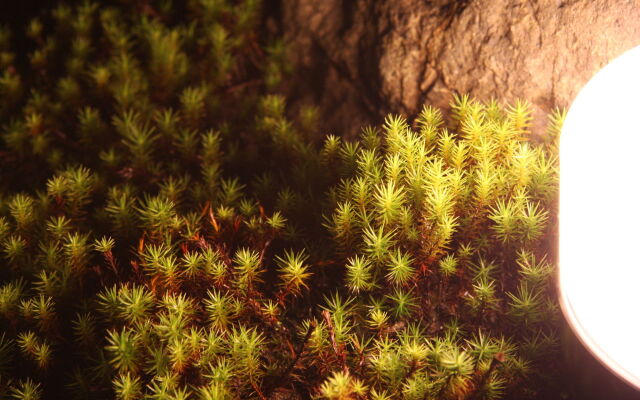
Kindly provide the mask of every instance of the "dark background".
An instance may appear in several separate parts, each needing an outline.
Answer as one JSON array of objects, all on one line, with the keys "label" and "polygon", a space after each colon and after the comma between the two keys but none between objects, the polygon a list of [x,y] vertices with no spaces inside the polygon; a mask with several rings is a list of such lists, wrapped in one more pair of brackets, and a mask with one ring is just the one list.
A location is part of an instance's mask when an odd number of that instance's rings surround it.
[{"label": "dark background", "polygon": [[26,37],[25,32],[27,25],[32,18],[42,15],[45,11],[50,9],[58,3],[58,1],[52,0],[0,0],[0,25],[8,26],[11,30],[12,36],[12,47],[16,53],[17,62],[20,69],[25,68],[28,61],[27,54],[32,51],[34,46],[31,40]]}]

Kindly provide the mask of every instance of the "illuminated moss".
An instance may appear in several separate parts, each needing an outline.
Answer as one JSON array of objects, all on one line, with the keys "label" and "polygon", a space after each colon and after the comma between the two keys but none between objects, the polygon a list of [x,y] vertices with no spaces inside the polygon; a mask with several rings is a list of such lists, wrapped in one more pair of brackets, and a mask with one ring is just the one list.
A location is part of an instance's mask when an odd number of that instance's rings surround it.
[{"label": "illuminated moss", "polygon": [[464,96],[454,98],[450,121],[435,108],[425,107],[412,125],[402,116],[389,115],[381,127],[366,127],[353,142],[330,134],[317,144],[313,134],[322,130],[315,107],[302,108],[297,119],[288,118],[286,101],[276,90],[289,70],[283,44],[263,30],[260,1],[191,0],[182,9],[169,2],[126,2],[108,7],[89,2],[76,6],[60,5],[30,23],[27,32],[34,45],[27,69],[15,64],[8,29],[0,29],[0,152],[0,253],[5,266],[0,273],[0,397],[27,399],[49,398],[194,399],[271,398],[388,399],[525,397],[537,395],[555,372],[557,307],[550,278],[553,267],[547,245],[554,227],[557,170],[554,137],[562,126],[562,112],[551,117],[549,144],[529,142],[530,112],[525,102],[503,107],[494,102],[483,104]]}]

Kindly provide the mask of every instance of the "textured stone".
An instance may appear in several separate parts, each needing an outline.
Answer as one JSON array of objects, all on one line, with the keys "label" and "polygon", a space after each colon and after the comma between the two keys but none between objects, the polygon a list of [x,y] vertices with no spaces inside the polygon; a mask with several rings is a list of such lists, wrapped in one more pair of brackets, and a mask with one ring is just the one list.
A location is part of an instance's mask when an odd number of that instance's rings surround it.
[{"label": "textured stone", "polygon": [[538,124],[544,124],[543,116],[557,106],[568,107],[580,88],[595,72],[616,56],[640,43],[640,0],[433,0],[284,0],[282,4],[282,26],[300,72],[290,82],[291,93],[298,102],[319,104],[326,125],[325,131],[352,137],[363,124],[379,123],[388,112],[402,113],[412,117],[418,113],[422,104],[427,103],[446,108],[453,93],[469,93],[483,101],[494,97],[503,102],[511,102],[520,97],[533,104]]}]

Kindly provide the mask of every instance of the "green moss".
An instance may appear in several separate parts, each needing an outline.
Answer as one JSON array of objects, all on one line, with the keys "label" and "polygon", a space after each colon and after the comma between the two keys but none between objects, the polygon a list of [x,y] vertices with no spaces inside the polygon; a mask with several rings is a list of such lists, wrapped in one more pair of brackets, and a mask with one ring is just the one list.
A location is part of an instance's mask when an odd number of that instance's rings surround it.
[{"label": "green moss", "polygon": [[562,124],[563,113],[552,115],[548,143],[529,143],[530,112],[525,102],[503,107],[494,102],[482,104],[465,96],[454,98],[450,122],[436,108],[426,107],[411,125],[401,116],[389,116],[381,127],[366,127],[356,141],[326,135],[323,145],[312,138],[320,129],[317,109],[305,107],[294,121],[287,117],[286,100],[276,92],[289,70],[282,41],[269,38],[261,24],[261,4],[255,1],[191,0],[181,8],[171,2],[131,2],[107,7],[88,2],[75,6],[61,5],[30,23],[26,31],[33,45],[28,68],[19,68],[7,29],[0,30],[0,154],[0,249],[4,268],[0,269],[0,398],[230,399],[235,398],[424,399],[527,398],[557,389],[557,310],[552,282],[557,175],[555,138]]}]

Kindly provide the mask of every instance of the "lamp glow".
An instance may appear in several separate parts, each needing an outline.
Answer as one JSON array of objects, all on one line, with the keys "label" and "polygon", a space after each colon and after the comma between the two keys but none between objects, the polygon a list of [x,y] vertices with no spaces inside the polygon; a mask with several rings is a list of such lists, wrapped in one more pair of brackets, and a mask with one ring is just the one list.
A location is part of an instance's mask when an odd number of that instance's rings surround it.
[{"label": "lamp glow", "polygon": [[580,92],[567,114],[560,138],[559,278],[561,306],[568,321],[585,346],[607,367],[630,384],[640,390],[640,47],[636,47],[617,58],[596,74]]}]

